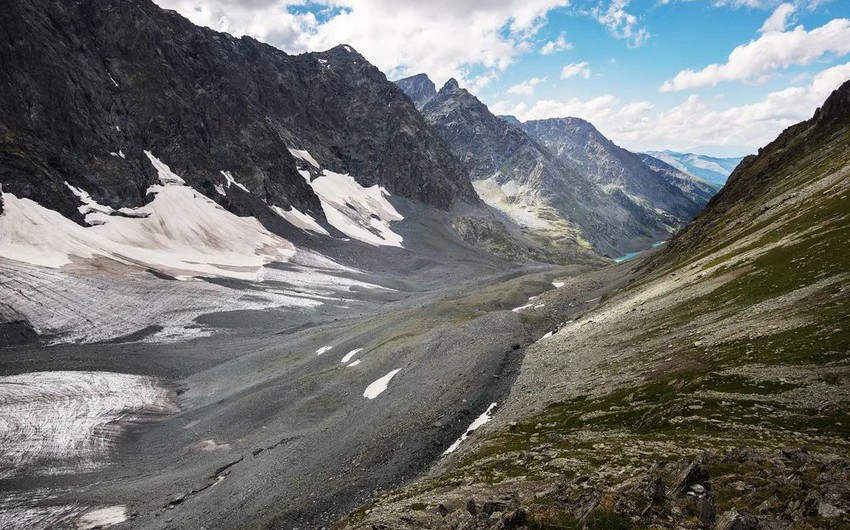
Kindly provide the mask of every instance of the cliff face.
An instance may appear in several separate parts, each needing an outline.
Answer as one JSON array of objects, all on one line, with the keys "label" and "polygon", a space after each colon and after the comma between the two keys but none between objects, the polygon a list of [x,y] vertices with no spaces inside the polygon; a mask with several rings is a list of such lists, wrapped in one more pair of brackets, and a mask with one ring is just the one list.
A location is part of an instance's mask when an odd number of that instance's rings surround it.
[{"label": "cliff face", "polygon": [[[156,175],[143,153],[150,150],[194,187],[238,214],[251,214],[266,207],[261,202],[288,208],[292,205],[319,218],[323,216],[318,199],[296,169],[297,162],[287,149],[307,149],[324,168],[353,174],[363,185],[380,184],[392,193],[446,209],[456,200],[478,202],[467,175],[396,86],[348,45],[324,52],[293,56],[249,38],[240,39],[195,26],[174,12],[163,11],[148,0],[63,2],[44,0],[13,0],[3,8],[0,68],[4,73],[0,111],[0,180],[6,192],[32,199],[82,223],[78,201],[63,182],[85,189],[99,202],[115,207],[141,205]],[[214,192],[215,185],[226,185],[225,170],[252,193],[231,193],[225,198]]]}]

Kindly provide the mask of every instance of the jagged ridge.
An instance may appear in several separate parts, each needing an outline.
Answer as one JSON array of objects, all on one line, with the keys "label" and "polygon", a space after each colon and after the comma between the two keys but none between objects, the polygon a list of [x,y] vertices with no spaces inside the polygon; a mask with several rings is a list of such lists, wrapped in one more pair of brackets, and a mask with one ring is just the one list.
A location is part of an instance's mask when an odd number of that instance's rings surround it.
[{"label": "jagged ridge", "polygon": [[[363,185],[381,184],[393,193],[445,209],[455,201],[478,202],[466,174],[400,91],[351,47],[339,46],[326,52],[292,56],[250,38],[237,38],[193,25],[175,13],[162,10],[148,0],[59,2],[44,0],[14,0],[6,8],[0,26],[6,40],[0,66],[6,79],[0,100],[0,179],[6,192],[33,199],[81,223],[77,199],[64,185],[64,180],[91,193],[95,199],[114,208],[144,204],[146,190],[157,178],[142,150],[151,150],[194,187],[238,214],[257,214],[266,208],[259,200],[286,208],[292,205],[321,219],[319,200],[296,170],[296,162],[286,148],[308,149],[326,168],[355,175]],[[226,200],[214,192],[214,185],[226,183],[219,171],[230,171],[252,194],[232,193]]]}]

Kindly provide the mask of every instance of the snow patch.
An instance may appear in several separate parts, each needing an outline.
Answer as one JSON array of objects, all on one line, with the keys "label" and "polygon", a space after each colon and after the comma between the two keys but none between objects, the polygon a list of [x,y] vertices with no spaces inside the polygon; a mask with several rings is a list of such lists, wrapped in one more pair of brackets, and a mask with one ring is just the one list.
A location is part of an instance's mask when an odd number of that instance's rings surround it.
[{"label": "snow patch", "polygon": [[314,168],[319,169],[320,165],[312,156],[308,151],[304,150],[289,148],[288,150],[295,158],[303,161],[313,166]]},{"label": "snow patch", "polygon": [[363,350],[363,348],[358,348],[356,349],[351,351],[342,358],[340,362],[343,363],[347,363],[357,354]]},{"label": "snow patch", "polygon": [[293,207],[288,211],[284,210],[278,206],[272,205],[271,209],[291,224],[303,230],[307,230],[324,235],[330,235],[313,217],[301,212]]},{"label": "snow patch", "polygon": [[111,74],[112,73],[107,72],[107,74],[109,77],[109,78],[114,85],[115,87],[119,87],[118,83],[116,81]]},{"label": "snow patch", "polygon": [[358,366],[361,362],[361,360],[359,359],[347,365],[347,367],[353,367]]},{"label": "snow patch", "polygon": [[490,421],[492,418],[492,412],[498,404],[494,402],[486,410],[486,411],[473,421],[467,429],[461,436],[461,437],[445,450],[443,454],[444,456],[452,453],[458,449],[461,443],[467,439],[471,433]]},{"label": "snow patch", "polygon": [[565,282],[553,281],[552,284],[555,288],[561,288],[565,286],[566,284]]},{"label": "snow patch", "polygon": [[363,394],[364,397],[370,400],[374,399],[386,390],[390,381],[401,369],[396,369],[370,384],[366,389]]},{"label": "snow patch", "polygon": [[123,506],[114,506],[110,507],[102,508],[92,510],[82,515],[76,522],[77,530],[88,530],[106,527],[121,523],[127,519],[126,508]]},{"label": "snow patch", "polygon": [[517,313],[532,306],[533,305],[529,303],[512,309],[511,311]]},{"label": "snow patch", "polygon": [[157,343],[164,344],[182,342],[188,340],[211,336],[214,333],[212,329],[196,327],[172,326],[164,326],[163,329],[145,338],[140,342],[151,343]]},{"label": "snow patch", "polygon": [[150,151],[144,150],[144,153],[148,158],[158,173],[158,177],[162,185],[171,184],[185,184],[185,180],[173,173],[168,166],[155,157]]},{"label": "snow patch", "polygon": [[318,355],[321,355],[332,349],[332,346],[325,346],[320,348],[316,351],[317,356]]},{"label": "snow patch", "polygon": [[403,238],[390,228],[390,221],[399,221],[404,218],[387,199],[389,193],[379,185],[366,188],[358,184],[353,177],[325,170],[322,175],[310,182],[308,172],[301,172],[320,199],[325,216],[330,224],[348,236],[374,246],[391,246],[402,247]]},{"label": "snow patch", "polygon": [[250,191],[243,185],[237,182],[229,171],[219,171],[224,176],[226,180],[227,188],[229,188],[233,185],[235,185],[246,192],[250,193]]}]

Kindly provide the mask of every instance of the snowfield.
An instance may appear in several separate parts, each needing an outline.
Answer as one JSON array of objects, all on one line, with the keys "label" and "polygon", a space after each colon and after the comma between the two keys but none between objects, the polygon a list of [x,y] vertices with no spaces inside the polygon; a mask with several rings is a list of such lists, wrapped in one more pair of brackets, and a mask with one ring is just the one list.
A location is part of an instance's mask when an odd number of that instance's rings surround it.
[{"label": "snowfield", "polygon": [[[381,186],[362,187],[351,175],[336,173],[326,169],[321,169],[320,165],[308,151],[290,148],[289,152],[296,158],[320,171],[320,175],[314,179],[310,171],[298,170],[320,199],[326,219],[335,228],[350,237],[374,246],[393,246],[402,247],[403,238],[390,228],[390,222],[404,220],[402,216],[388,200],[390,194]],[[327,234],[313,219],[294,209],[288,212],[278,208],[277,212],[293,224],[306,230]]]},{"label": "snowfield", "polygon": [[104,372],[55,371],[28,373],[0,378],[0,479],[21,475],[31,476],[74,473],[94,470],[103,465],[110,447],[122,430],[122,426],[147,416],[177,413],[178,409],[170,392],[150,377]]},{"label": "snowfield", "polygon": [[303,170],[299,172],[304,176],[320,199],[325,216],[331,225],[350,237],[374,246],[391,246],[402,247],[403,238],[390,228],[390,222],[402,220],[403,216],[397,211],[387,199],[389,193],[383,188],[377,185],[367,188],[361,186],[350,176],[324,170],[322,176],[310,181],[310,173]]},{"label": "snowfield", "polygon": [[[31,200],[3,192],[4,209],[0,223],[0,322],[26,320],[50,342],[91,342],[118,338],[147,328],[150,342],[175,342],[209,335],[213,331],[196,326],[193,319],[205,313],[276,308],[309,309],[344,300],[353,289],[382,289],[376,285],[344,277],[359,272],[311,251],[296,248],[288,241],[266,230],[255,218],[234,215],[188,185],[153,154],[146,152],[161,181],[147,190],[154,200],[139,208],[114,209],[96,202],[86,190],[67,185],[80,200],[79,210],[91,226],[84,227]],[[375,218],[401,219],[379,188],[362,188],[348,176],[333,174],[315,181],[328,198],[323,207],[336,212],[336,222],[355,237],[385,244],[400,244],[401,238],[389,231],[388,221]],[[313,218],[296,210],[274,209],[294,225],[321,234],[329,234]],[[266,284],[260,289],[237,289],[202,280],[197,277],[222,277]],[[244,188],[225,170],[226,187]],[[267,267],[271,262],[286,263],[286,267]],[[354,217],[345,217],[332,203]],[[357,224],[357,218],[363,221],[372,231]]]},{"label": "snowfield", "polygon": [[148,194],[154,195],[153,201],[137,209],[122,209],[121,213],[132,216],[113,216],[111,208],[96,203],[85,190],[71,187],[83,203],[80,209],[92,227],[83,227],[29,199],[21,199],[9,193],[3,193],[5,210],[0,219],[0,257],[50,268],[70,268],[85,267],[85,260],[108,259],[121,264],[155,269],[176,277],[203,275],[256,279],[262,266],[273,261],[285,262],[295,254],[295,249],[289,242],[267,231],[256,219],[237,217],[184,183],[182,179],[151,154],[145,152],[158,172],[161,184],[149,187]]},{"label": "snowfield", "polygon": [[166,281],[140,269],[123,267],[115,271],[90,269],[79,272],[42,267],[0,258],[0,306],[0,321],[28,320],[38,333],[52,343],[101,341],[121,337],[151,326],[165,328],[146,340],[156,342],[171,342],[203,336],[208,333],[198,328],[194,321],[199,315],[224,311],[277,308],[295,310],[314,309],[328,303],[344,299],[352,289],[386,289],[377,285],[347,278],[341,275],[353,270],[311,252],[297,251],[287,270],[264,268],[258,274],[266,282],[261,290],[237,290],[207,281]]}]

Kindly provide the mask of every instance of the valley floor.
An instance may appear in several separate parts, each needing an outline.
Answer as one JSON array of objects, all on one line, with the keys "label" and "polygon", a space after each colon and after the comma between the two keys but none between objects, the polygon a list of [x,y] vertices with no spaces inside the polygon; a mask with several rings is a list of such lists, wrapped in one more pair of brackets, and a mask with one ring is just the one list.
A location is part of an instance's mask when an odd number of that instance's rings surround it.
[{"label": "valley floor", "polygon": [[[319,311],[303,308],[233,310],[202,315],[193,324],[206,330],[193,339],[150,340],[154,330],[110,342],[0,348],[0,407],[6,428],[0,440],[5,452],[0,462],[0,525],[4,528],[91,528],[110,523],[133,528],[324,528],[380,490],[405,484],[430,466],[493,403],[502,403],[516,377],[525,347],[555,327],[560,312],[537,306],[535,318],[526,318],[530,297],[555,288],[553,278],[573,275],[587,269],[528,266],[501,272],[475,264],[463,274],[448,271],[417,281],[378,275],[361,279],[385,289],[349,289]],[[257,287],[243,282],[226,282],[221,287],[240,299]]]}]

